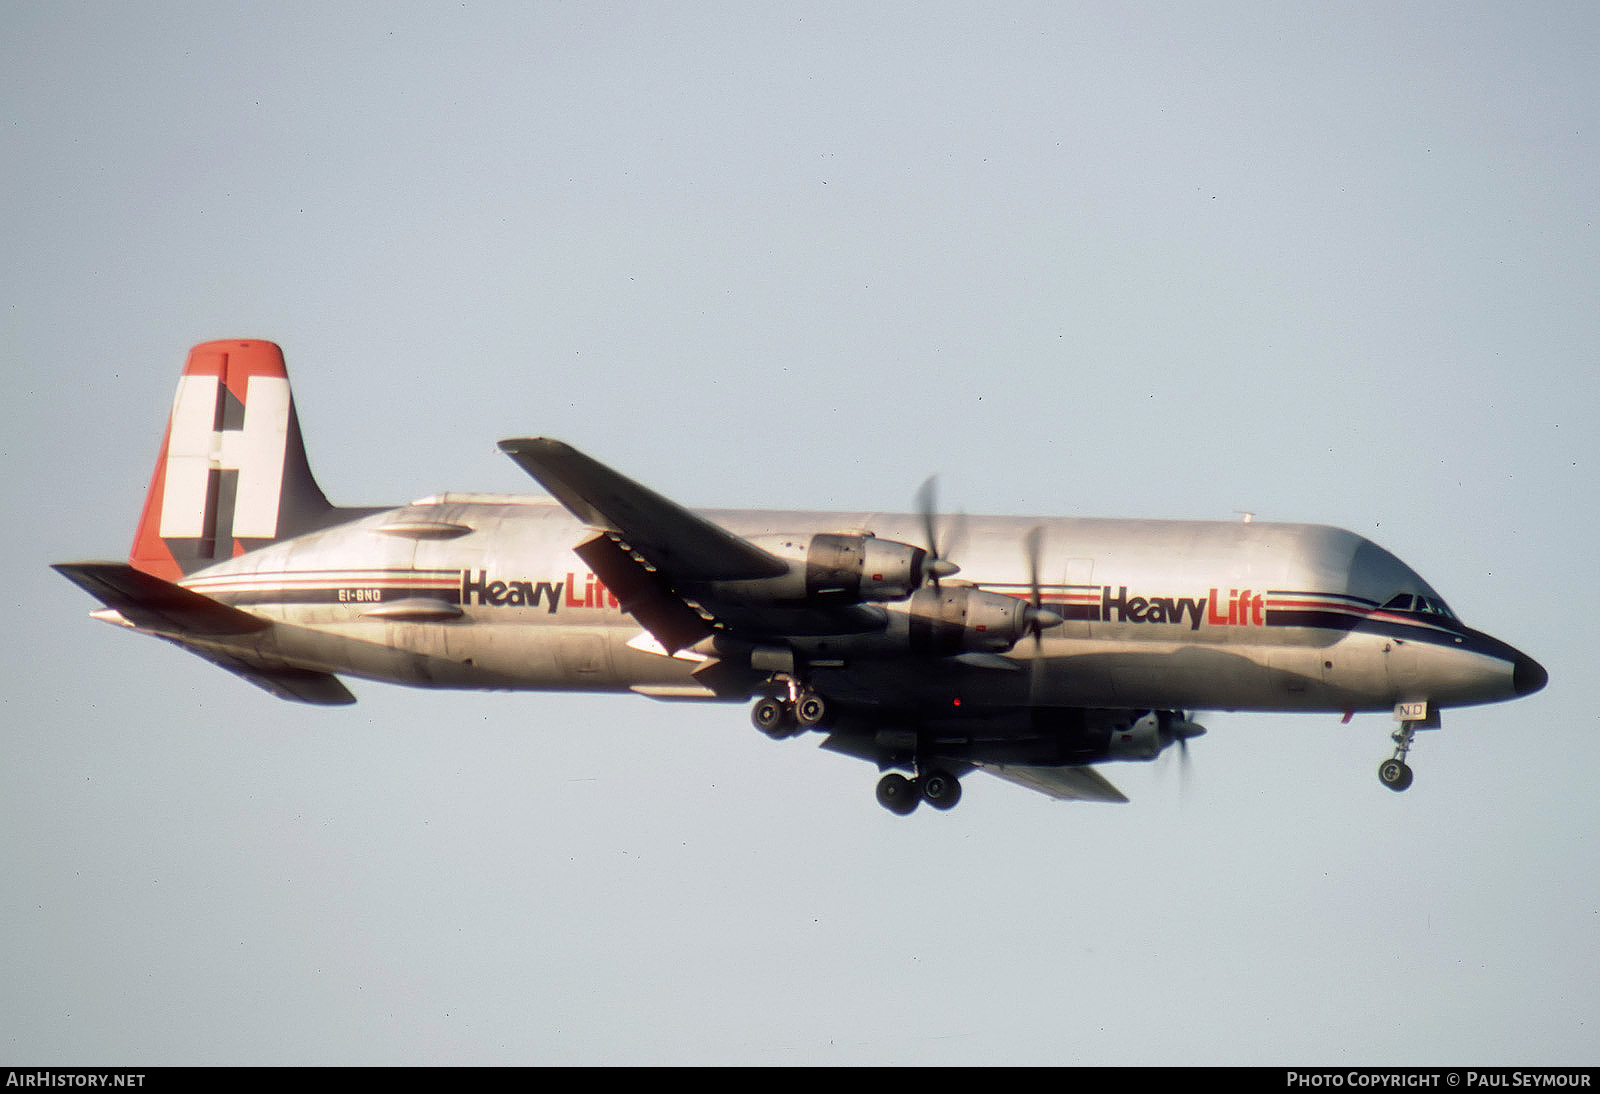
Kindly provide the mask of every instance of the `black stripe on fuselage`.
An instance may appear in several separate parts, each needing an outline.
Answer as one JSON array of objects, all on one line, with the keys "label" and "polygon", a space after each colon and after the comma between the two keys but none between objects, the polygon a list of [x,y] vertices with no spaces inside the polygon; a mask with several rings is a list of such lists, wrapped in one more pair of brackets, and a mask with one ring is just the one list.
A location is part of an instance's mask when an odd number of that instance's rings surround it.
[{"label": "black stripe on fuselage", "polygon": [[1412,621],[1400,617],[1402,613],[1386,611],[1360,615],[1329,611],[1268,608],[1264,616],[1267,626],[1319,629],[1379,635],[1400,640],[1466,651],[1514,663],[1519,654],[1509,645],[1489,635],[1465,627],[1457,621],[1435,615],[1422,616]]},{"label": "black stripe on fuselage", "polygon": [[454,605],[461,604],[460,586],[448,588],[407,586],[403,587],[374,586],[351,583],[337,587],[319,588],[295,588],[291,587],[219,592],[207,594],[213,599],[233,605],[360,603],[384,603],[407,599],[431,599]]},{"label": "black stripe on fuselage", "polygon": [[462,596],[460,570],[353,569],[340,571],[281,572],[232,575],[224,574],[200,578],[190,583],[191,590],[221,602],[236,605],[350,603],[382,603],[405,599],[425,598],[460,605]]},{"label": "black stripe on fuselage", "polygon": [[1520,657],[1517,651],[1506,643],[1489,635],[1452,623],[1445,630],[1446,621],[1433,622],[1438,617],[1432,617],[1430,621],[1433,625],[1419,625],[1384,619],[1365,619],[1355,628],[1356,632],[1377,634],[1396,639],[1469,652],[1513,663]]}]

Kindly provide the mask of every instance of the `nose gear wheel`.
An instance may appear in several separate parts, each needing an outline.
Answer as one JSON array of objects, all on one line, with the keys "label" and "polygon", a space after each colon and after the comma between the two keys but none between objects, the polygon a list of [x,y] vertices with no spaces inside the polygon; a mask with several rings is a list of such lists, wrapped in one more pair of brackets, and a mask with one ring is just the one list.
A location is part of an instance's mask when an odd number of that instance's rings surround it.
[{"label": "nose gear wheel", "polygon": [[1402,792],[1412,785],[1414,773],[1406,762],[1406,758],[1413,743],[1415,732],[1415,723],[1402,721],[1400,728],[1391,735],[1396,745],[1394,755],[1379,765],[1378,774],[1383,785],[1396,792]]}]

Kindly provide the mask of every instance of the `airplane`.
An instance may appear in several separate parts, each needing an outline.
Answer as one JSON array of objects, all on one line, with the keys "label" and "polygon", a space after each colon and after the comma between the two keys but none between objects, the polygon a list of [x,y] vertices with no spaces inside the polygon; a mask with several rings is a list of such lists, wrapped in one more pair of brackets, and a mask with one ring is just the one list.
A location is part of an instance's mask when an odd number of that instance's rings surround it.
[{"label": "airplane", "polygon": [[687,509],[558,440],[524,436],[499,445],[549,496],[445,492],[395,507],[341,508],[328,502],[310,470],[281,349],[267,340],[224,340],[194,346],[183,371],[128,561],[59,563],[54,568],[105,604],[92,617],[171,642],[284,699],[332,706],[356,701],[339,676],[433,688],[631,692],[661,700],[750,703],[753,725],[775,740],[820,733],[822,747],[877,764],[876,800],[894,814],[956,806],[969,773],[986,772],[1060,800],[1127,802],[1096,765],[1152,759],[1205,733],[1192,710],[1393,714],[1393,752],[1378,768],[1383,786],[1402,792],[1414,781],[1407,759],[1417,731],[1440,728],[1442,709],[1525,697],[1548,683],[1545,668],[1507,643],[1466,626],[1427,582],[1389,551],[1350,531],[1306,523],[1002,517],[941,518],[929,479],[912,514]]}]

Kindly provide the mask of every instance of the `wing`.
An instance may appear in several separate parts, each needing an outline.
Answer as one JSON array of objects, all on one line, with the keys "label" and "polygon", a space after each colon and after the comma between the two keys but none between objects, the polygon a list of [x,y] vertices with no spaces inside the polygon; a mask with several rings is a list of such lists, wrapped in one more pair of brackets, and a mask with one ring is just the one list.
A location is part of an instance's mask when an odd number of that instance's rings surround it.
[{"label": "wing", "polygon": [[591,527],[618,534],[634,552],[678,581],[694,582],[740,580],[779,576],[789,571],[786,563],[768,552],[620,474],[562,442],[542,437],[501,440],[499,447],[579,519]]},{"label": "wing", "polygon": [[671,653],[712,634],[712,620],[740,638],[758,642],[769,638],[813,634],[850,634],[880,629],[885,622],[882,610],[855,603],[750,603],[717,592],[732,585],[791,575],[793,564],[556,440],[541,437],[501,440],[500,447],[580,520],[601,533],[574,548],[635,619]]},{"label": "wing", "polygon": [[1084,766],[1054,767],[991,763],[978,763],[978,767],[1003,779],[1042,793],[1056,800],[1086,801],[1123,804],[1130,800],[1092,767]]}]

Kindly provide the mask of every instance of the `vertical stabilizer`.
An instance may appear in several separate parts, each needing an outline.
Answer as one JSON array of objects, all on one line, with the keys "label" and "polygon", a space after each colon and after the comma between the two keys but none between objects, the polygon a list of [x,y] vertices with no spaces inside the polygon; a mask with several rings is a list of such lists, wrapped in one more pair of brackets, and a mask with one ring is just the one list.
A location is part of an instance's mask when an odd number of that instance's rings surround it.
[{"label": "vertical stabilizer", "polygon": [[340,510],[330,505],[313,478],[305,453],[282,353],[272,342],[234,340],[203,343],[189,351],[130,556],[133,567],[170,581],[247,551],[334,523]]}]

